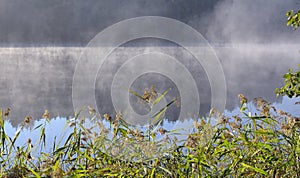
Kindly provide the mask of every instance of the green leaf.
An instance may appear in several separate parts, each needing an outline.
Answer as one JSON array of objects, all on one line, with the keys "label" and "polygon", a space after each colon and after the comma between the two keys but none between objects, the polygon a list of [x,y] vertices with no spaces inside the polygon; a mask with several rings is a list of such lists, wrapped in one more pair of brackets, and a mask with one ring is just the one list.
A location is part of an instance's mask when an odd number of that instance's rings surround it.
[{"label": "green leaf", "polygon": [[263,170],[262,169],[251,166],[244,163],[241,163],[243,167],[248,168],[254,170],[254,171],[264,175],[267,175],[267,173]]},{"label": "green leaf", "polygon": [[153,102],[153,106],[160,102],[163,97],[168,93],[168,90],[167,90]]},{"label": "green leaf", "polygon": [[59,165],[59,161],[57,160],[54,165],[53,168],[53,172],[56,172],[57,168],[58,170]]},{"label": "green leaf", "polygon": [[142,96],[135,92],[131,90],[129,90],[129,94],[130,93],[143,100],[145,99],[142,97]]},{"label": "green leaf", "polygon": [[20,134],[21,131],[21,127],[17,132],[13,139],[12,143],[13,147],[15,143]]},{"label": "green leaf", "polygon": [[291,73],[287,73],[283,75],[283,78],[288,79],[292,78],[291,77]]},{"label": "green leaf", "polygon": [[43,124],[41,124],[37,126],[32,130],[35,130],[41,127]]},{"label": "green leaf", "polygon": [[287,18],[288,17],[292,15],[293,11],[289,11],[287,12],[286,13]]},{"label": "green leaf", "polygon": [[2,108],[0,108],[0,127],[3,128],[4,128],[4,122],[2,117],[3,113],[2,112]]},{"label": "green leaf", "polygon": [[176,101],[176,99],[173,100],[169,103],[157,113],[153,116],[152,117],[154,118],[152,122],[152,124],[154,124],[160,120],[158,119],[162,119],[160,118],[162,114],[166,111],[168,107]]},{"label": "green leaf", "polygon": [[167,169],[163,167],[159,166],[159,168],[171,175],[172,175],[172,172]]},{"label": "green leaf", "polygon": [[55,155],[60,152],[67,148],[69,146],[63,146],[63,147],[56,149],[53,153],[53,155]]},{"label": "green leaf", "polygon": [[36,178],[40,178],[40,175],[35,171],[31,168],[29,167],[26,168],[31,171],[32,175],[33,173]]},{"label": "green leaf", "polygon": [[157,114],[155,114],[154,118],[151,124],[155,124],[156,123],[163,118],[161,118],[161,117],[163,113],[166,113],[164,112],[168,109],[165,107],[164,108],[160,110]]}]

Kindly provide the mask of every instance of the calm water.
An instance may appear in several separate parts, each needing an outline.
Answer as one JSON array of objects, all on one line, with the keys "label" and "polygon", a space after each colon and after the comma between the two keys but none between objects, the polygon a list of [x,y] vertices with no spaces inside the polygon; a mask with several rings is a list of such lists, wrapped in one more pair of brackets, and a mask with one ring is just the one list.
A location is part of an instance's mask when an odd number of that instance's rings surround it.
[{"label": "calm water", "polygon": [[[54,47],[6,48],[2,47],[0,50],[0,107],[4,108],[9,107],[12,109],[9,121],[12,128],[17,126],[28,115],[32,116],[35,120],[39,120],[45,109],[49,110],[53,118],[59,117],[63,118],[73,116],[74,111],[72,100],[72,82],[76,64],[84,48],[76,47]],[[238,105],[237,94],[242,93],[250,99],[261,96],[269,101],[277,103],[295,114],[299,114],[296,109],[291,106],[294,102],[286,99],[282,102],[282,98],[275,98],[274,89],[282,85],[282,74],[286,72],[289,67],[296,68],[298,63],[300,63],[300,49],[299,45],[267,44],[252,45],[248,44],[240,44],[238,45],[214,45],[213,47],[222,65],[226,79],[227,89],[227,101],[226,108],[228,112],[234,110]],[[114,113],[112,102],[110,96],[110,88],[112,81],[114,75],[120,66],[128,59],[140,53],[152,52],[154,51],[163,52],[178,59],[182,64],[186,66],[197,83],[197,86],[201,100],[200,112],[203,116],[208,112],[210,107],[211,91],[208,78],[203,68],[187,50],[177,46],[166,46],[162,47],[152,46],[142,47],[119,47],[108,57],[95,78],[95,99],[100,113]],[[171,89],[166,98],[167,102],[179,95],[179,92],[174,83],[165,76],[155,73],[139,76],[130,88],[142,94],[144,88],[150,88],[153,83],[161,94],[165,90]],[[173,121],[178,115],[180,109],[174,105],[167,112],[168,121]],[[141,113],[146,112],[138,109],[137,100],[132,96],[130,100],[133,107]],[[168,70],[168,66],[164,67]]]}]

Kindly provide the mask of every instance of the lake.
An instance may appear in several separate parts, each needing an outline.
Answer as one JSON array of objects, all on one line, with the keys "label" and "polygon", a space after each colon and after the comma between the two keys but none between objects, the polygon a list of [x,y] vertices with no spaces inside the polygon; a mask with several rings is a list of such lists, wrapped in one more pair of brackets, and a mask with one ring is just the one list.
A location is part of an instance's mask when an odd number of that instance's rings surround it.
[{"label": "lake", "polygon": [[[74,115],[72,95],[72,83],[77,61],[80,59],[80,55],[84,51],[85,47],[55,47],[44,46],[40,47],[0,47],[0,105],[3,109],[8,107],[12,110],[8,119],[12,127],[16,128],[24,119],[27,116],[31,116],[36,120],[40,119],[45,109],[49,110],[52,118],[67,118]],[[277,98],[274,93],[275,88],[282,86],[283,82],[282,75],[290,68],[296,69],[300,60],[299,44],[213,44],[212,48],[220,61],[223,69],[226,82],[226,111],[230,112],[239,106],[238,94],[243,93],[248,99],[252,99],[256,97],[262,97],[271,102],[280,104],[291,112],[299,116],[299,112],[296,107],[292,106],[294,102],[287,99]],[[200,114],[205,116],[209,112],[211,104],[211,87],[205,70],[186,49],[175,45],[166,45],[162,46],[154,45],[146,45],[136,46],[124,45],[114,50],[107,58],[95,77],[95,85],[93,89],[98,110],[101,114],[108,113],[115,113],[110,91],[113,79],[115,74],[122,65],[129,59],[139,54],[144,53],[158,52],[166,54],[175,58],[186,67],[193,77],[195,79],[200,99]],[[169,91],[165,98],[167,103],[174,98],[180,96],[180,92],[175,83],[166,76],[158,73],[148,73],[137,77],[131,86],[130,89],[142,95],[145,88],[150,88],[152,83],[160,94],[169,89]],[[170,106],[165,115],[169,121],[175,121],[181,109],[174,104]],[[143,114],[147,114],[147,109],[139,108],[137,97],[130,95],[130,102],[136,112]],[[91,91],[90,86],[82,86],[84,90]],[[130,67],[134,71],[136,66],[133,63]],[[170,66],[163,66],[166,70],[170,70]],[[130,94],[125,88],[124,92]],[[86,96],[82,96],[83,101]]]}]

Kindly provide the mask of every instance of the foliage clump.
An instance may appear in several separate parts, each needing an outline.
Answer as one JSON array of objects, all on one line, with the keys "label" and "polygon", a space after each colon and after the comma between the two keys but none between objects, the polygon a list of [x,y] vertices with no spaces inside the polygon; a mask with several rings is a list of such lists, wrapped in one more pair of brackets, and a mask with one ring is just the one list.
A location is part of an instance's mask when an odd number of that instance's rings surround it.
[{"label": "foliage clump", "polygon": [[297,12],[293,12],[295,11],[291,10],[287,12],[286,11],[287,21],[287,26],[289,26],[293,27],[294,31],[295,30],[300,27],[300,10]]},{"label": "foliage clump", "polygon": [[[275,91],[278,97],[280,95],[284,96],[288,96],[289,98],[296,97],[300,96],[300,70],[293,72],[292,69],[289,69],[287,73],[283,75],[284,81],[285,83],[283,87],[279,88],[278,87]],[[299,66],[300,68],[300,63]]]}]

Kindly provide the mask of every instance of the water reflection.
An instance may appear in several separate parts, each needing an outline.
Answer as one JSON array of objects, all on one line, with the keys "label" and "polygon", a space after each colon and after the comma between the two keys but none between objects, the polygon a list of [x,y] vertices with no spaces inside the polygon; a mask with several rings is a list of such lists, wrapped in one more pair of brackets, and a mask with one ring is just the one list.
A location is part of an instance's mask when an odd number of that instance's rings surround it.
[{"label": "water reflection", "polygon": [[[40,118],[46,108],[51,112],[51,117],[67,117],[73,115],[72,92],[72,82],[75,66],[82,49],[73,47],[41,47],[39,48],[0,48],[0,107],[4,108],[9,107],[12,109],[9,121],[14,128],[29,115],[36,119]],[[216,45],[213,46],[223,66],[227,84],[227,102],[226,109],[230,111],[234,109],[238,105],[237,94],[242,93],[250,99],[261,96],[269,101],[281,103],[281,99],[275,99],[274,89],[282,84],[282,75],[287,69],[291,67],[295,68],[300,58],[299,47],[295,45]],[[194,60],[193,56],[184,49],[177,46],[155,47],[142,46],[140,47],[121,47],[114,51],[108,58],[100,71],[99,71],[95,81],[96,90],[95,90],[97,105],[100,112],[114,113],[110,96],[110,88],[113,76],[119,66],[132,56],[144,52],[159,51],[175,57],[188,68],[197,82],[197,86],[200,93],[201,102],[200,111],[202,115],[209,111],[211,95],[209,83],[204,69]],[[149,87],[153,84],[157,85],[160,93],[171,88],[170,92],[166,99],[169,100],[179,95],[178,90],[172,81],[163,76],[155,74],[148,74],[140,77],[136,80],[131,89],[142,93],[144,88]],[[170,116],[170,121],[178,115],[179,108],[174,105],[167,111]],[[136,102],[134,98],[130,98],[132,103]]]},{"label": "water reflection", "polygon": [[[69,135],[74,131],[70,124],[70,123],[74,122],[74,118],[69,119],[62,117],[57,117],[51,119],[49,123],[44,119],[38,120],[31,122],[22,129],[21,133],[16,141],[15,146],[23,146],[27,144],[27,140],[31,138],[33,145],[34,145],[40,142],[40,138],[41,134],[40,130],[35,128],[40,125],[45,128],[46,140],[46,146],[45,151],[50,152],[53,148],[53,143],[55,142],[57,147],[62,146],[65,142]],[[194,128],[194,119],[187,119],[182,121],[176,121],[164,120],[162,123],[162,127],[168,131],[176,130],[175,129],[174,125],[178,125],[182,128],[176,131],[181,135],[175,134],[178,140],[186,139],[186,134],[191,133]],[[299,102],[300,99],[296,98],[291,99],[284,96],[282,103],[271,103],[278,110],[280,109],[284,111],[289,113],[293,113],[293,116],[300,117],[299,105],[294,105],[295,102]],[[17,128],[9,122],[5,122],[5,132],[9,137],[13,138],[14,136],[20,128]],[[89,130],[90,132],[95,131],[96,133],[100,133],[99,128],[93,127],[95,123],[87,118],[83,124],[85,128],[92,128],[95,130]],[[240,114],[239,108],[235,108],[234,110],[230,111],[226,110],[225,115],[232,118],[232,116]],[[249,107],[249,111],[253,114],[258,111],[252,105],[250,101]],[[105,120],[100,121],[102,122],[105,128],[110,128],[111,126],[109,122]],[[212,125],[216,124],[219,120],[212,118],[211,121]],[[34,150],[38,151],[39,148],[35,147]],[[143,127],[138,130],[148,129]],[[159,135],[156,137],[159,139]],[[163,138],[162,134],[160,138]],[[108,134],[112,134],[112,132]],[[112,135],[109,136],[112,137]]]}]

